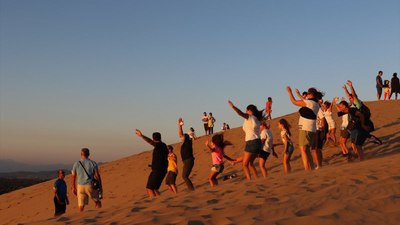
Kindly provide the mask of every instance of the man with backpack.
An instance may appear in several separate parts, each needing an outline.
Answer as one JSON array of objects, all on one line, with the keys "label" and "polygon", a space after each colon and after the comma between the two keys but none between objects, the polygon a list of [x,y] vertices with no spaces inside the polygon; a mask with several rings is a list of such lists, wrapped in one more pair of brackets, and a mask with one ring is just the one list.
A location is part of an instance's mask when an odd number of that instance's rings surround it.
[{"label": "man with backpack", "polygon": [[353,150],[359,155],[360,160],[364,160],[362,146],[366,140],[366,139],[373,137],[378,141],[376,142],[382,142],[374,136],[369,133],[374,131],[374,125],[370,118],[371,114],[370,110],[358,97],[353,86],[352,82],[348,79],[347,84],[352,92],[350,93],[344,84],[343,88],[349,100],[350,104],[344,101],[339,103],[339,107],[341,112],[349,115],[349,124],[347,128],[350,134],[352,145]]},{"label": "man with backpack", "polygon": [[[102,191],[103,193],[101,178],[99,170],[97,163],[89,158],[90,153],[88,148],[82,148],[81,151],[81,160],[77,161],[73,166],[72,173],[72,190],[74,194],[78,196],[78,209],[80,213],[84,210],[84,206],[88,204],[89,197],[95,202],[95,208],[101,208],[102,204],[101,205]],[[96,180],[99,182],[99,189],[93,186],[93,181]]]}]

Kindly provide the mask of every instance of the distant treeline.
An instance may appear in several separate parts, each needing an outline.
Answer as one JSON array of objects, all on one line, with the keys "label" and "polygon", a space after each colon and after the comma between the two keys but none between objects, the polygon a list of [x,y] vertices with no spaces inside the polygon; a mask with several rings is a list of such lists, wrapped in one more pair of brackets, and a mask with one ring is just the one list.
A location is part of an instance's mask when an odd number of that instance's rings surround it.
[{"label": "distant treeline", "polygon": [[6,178],[0,178],[0,195],[6,193],[16,190],[33,185],[39,183],[49,180],[48,178],[47,180],[41,179],[26,179]]}]

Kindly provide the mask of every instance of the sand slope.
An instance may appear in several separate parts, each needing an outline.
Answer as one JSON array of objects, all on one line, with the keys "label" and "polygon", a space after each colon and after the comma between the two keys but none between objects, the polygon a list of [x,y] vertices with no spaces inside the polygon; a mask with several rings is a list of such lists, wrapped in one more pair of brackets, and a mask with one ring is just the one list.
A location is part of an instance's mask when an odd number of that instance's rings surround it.
[{"label": "sand slope", "polygon": [[[270,157],[267,162],[269,176],[266,180],[261,178],[248,182],[245,179],[240,165],[233,166],[226,164],[226,169],[220,178],[226,174],[237,173],[238,177],[224,181],[220,180],[220,186],[210,189],[207,179],[211,164],[211,155],[205,152],[204,143],[207,137],[202,137],[194,142],[196,162],[191,178],[197,189],[191,193],[186,192],[186,187],[179,175],[177,182],[179,191],[178,195],[171,194],[163,185],[161,196],[149,201],[145,194],[145,185],[150,169],[146,166],[151,160],[151,151],[145,152],[102,165],[101,170],[104,182],[105,196],[102,209],[96,210],[92,202],[82,214],[77,212],[76,197],[69,193],[71,203],[62,217],[53,218],[52,187],[54,180],[6,194],[0,196],[0,223],[9,224],[179,224],[358,224],[398,224],[400,217],[400,101],[381,101],[379,102],[365,102],[371,109],[376,129],[374,134],[384,141],[383,145],[368,143],[364,146],[367,161],[349,163],[341,156],[339,147],[328,147],[324,149],[325,164],[322,169],[306,173],[303,170],[298,148],[295,151],[292,162],[292,174],[286,175],[282,172],[281,159]],[[227,148],[226,153],[231,156],[236,157],[241,155],[244,147],[244,134],[240,127],[226,132],[225,139],[231,141],[234,145]],[[297,142],[297,133],[296,128],[298,117],[297,112],[283,117],[292,124],[293,141]],[[276,125],[278,117],[271,122],[275,143],[280,142]],[[66,177],[66,181],[70,189],[70,177]],[[174,144],[175,149],[179,153],[179,144]],[[280,154],[283,146],[277,146],[277,150]],[[182,164],[179,160],[178,165],[181,170]],[[337,126],[341,121],[336,118]]]}]

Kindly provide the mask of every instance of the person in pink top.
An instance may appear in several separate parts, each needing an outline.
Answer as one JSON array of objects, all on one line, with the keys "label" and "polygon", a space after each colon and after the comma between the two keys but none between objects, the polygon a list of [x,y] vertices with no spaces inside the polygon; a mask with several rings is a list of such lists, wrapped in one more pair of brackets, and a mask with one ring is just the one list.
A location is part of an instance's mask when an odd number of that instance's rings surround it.
[{"label": "person in pink top", "polygon": [[211,143],[207,140],[205,144],[210,151],[211,151],[212,161],[213,166],[212,164],[211,172],[209,176],[209,180],[211,188],[219,184],[218,183],[217,176],[224,171],[224,158],[232,162],[235,161],[224,153],[224,149],[227,145],[231,145],[231,143],[226,141],[224,141],[223,134],[217,134],[212,137]]},{"label": "person in pink top", "polygon": [[272,98],[270,97],[268,97],[268,99],[266,103],[265,114],[266,112],[266,118],[264,119],[268,119],[270,120],[272,119],[271,115],[272,111]]}]

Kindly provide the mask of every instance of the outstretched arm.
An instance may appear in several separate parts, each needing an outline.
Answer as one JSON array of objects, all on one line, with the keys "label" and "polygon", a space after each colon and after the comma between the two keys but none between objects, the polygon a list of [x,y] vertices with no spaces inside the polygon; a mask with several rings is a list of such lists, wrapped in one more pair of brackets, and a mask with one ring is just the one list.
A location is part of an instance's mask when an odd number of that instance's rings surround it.
[{"label": "outstretched arm", "polygon": [[248,117],[250,116],[246,113],[244,113],[239,109],[235,106],[233,104],[229,99],[228,103],[233,110],[240,116],[246,119],[250,118]]},{"label": "outstretched arm", "polygon": [[[286,89],[288,93],[289,97],[291,101],[294,105],[302,107],[306,106],[306,103],[302,100],[297,100],[295,99],[291,89],[290,86],[287,86]],[[296,93],[298,91],[297,89]]]},{"label": "outstretched arm", "polygon": [[137,136],[142,138],[144,140],[151,145],[153,145],[154,147],[155,143],[152,139],[151,139],[143,135],[141,131],[137,129],[136,128],[135,132]]}]

